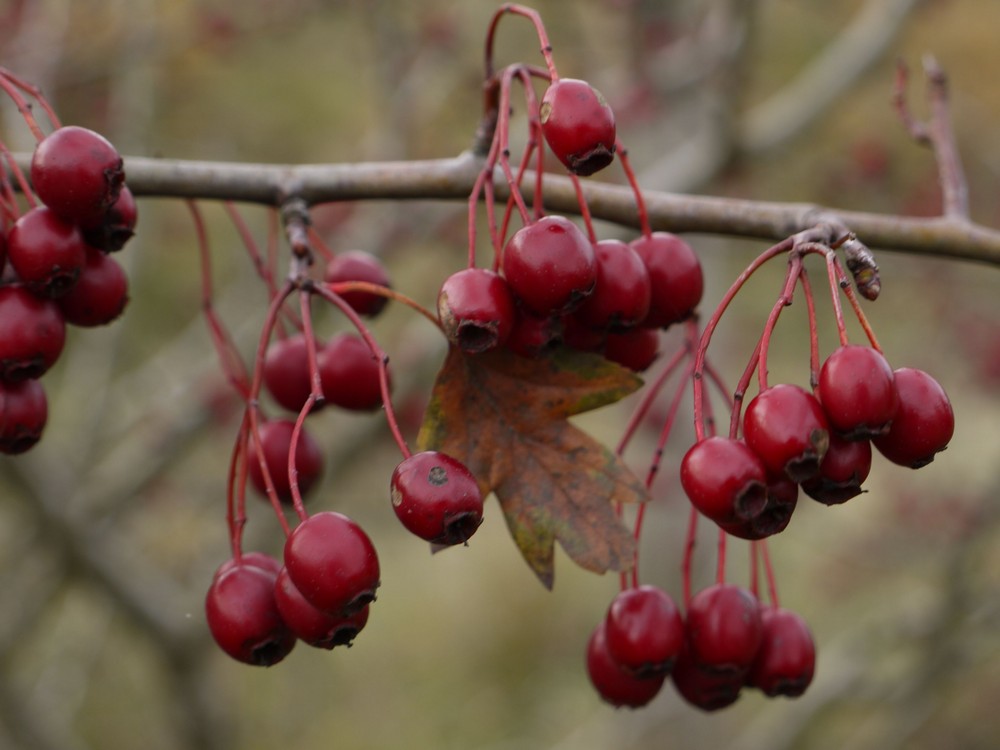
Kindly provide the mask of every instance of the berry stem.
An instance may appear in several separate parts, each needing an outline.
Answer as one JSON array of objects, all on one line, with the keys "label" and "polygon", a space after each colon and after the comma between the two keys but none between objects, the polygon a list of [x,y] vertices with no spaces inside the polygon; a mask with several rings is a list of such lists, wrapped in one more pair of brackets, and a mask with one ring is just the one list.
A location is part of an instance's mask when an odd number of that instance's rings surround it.
[{"label": "berry stem", "polygon": [[577,175],[570,173],[570,177],[572,182],[578,199],[580,214],[584,223],[590,242],[595,243],[598,241],[587,202],[583,192],[580,178]]},{"label": "berry stem", "polygon": [[311,387],[310,393],[298,414],[293,427],[287,464],[287,471],[293,507],[302,522],[309,517],[304,505],[298,481],[297,460],[298,446],[305,419],[317,404],[323,403],[323,394],[319,371],[317,364],[316,342],[312,324],[310,300],[311,296],[305,289],[299,289],[300,312],[302,317]]},{"label": "berry stem", "polygon": [[757,366],[759,391],[762,392],[768,388],[768,369],[767,365],[770,340],[781,312],[786,307],[792,304],[794,290],[802,270],[802,256],[800,252],[792,252],[789,258],[788,267],[783,288],[770,313],[764,327],[760,341],[759,361]]},{"label": "berry stem", "polygon": [[[35,208],[38,204],[34,195],[23,172],[19,167],[13,155],[2,141],[0,141],[0,152],[8,163],[8,167],[15,178],[22,194],[28,204],[29,208]],[[16,210],[16,199],[12,203]],[[3,179],[4,184],[7,185],[7,180]]]},{"label": "berry stem", "polygon": [[692,575],[693,559],[696,541],[699,518],[699,512],[692,506],[689,516],[688,528],[686,533],[684,551],[682,562],[682,581],[685,609],[689,610],[692,597]]},{"label": "berry stem", "polygon": [[760,540],[759,545],[760,552],[763,560],[769,595],[773,607],[779,607],[779,601],[775,574],[770,557],[768,544],[766,539]]},{"label": "berry stem", "polygon": [[28,91],[42,106],[52,123],[53,127],[59,128],[58,120],[54,112],[37,89],[29,85],[5,68],[0,67],[0,86],[13,102],[38,143],[46,137],[34,116],[31,106],[21,94],[21,90]]},{"label": "berry stem", "polygon": [[647,237],[652,233],[645,199],[628,156],[628,151],[623,145],[620,140],[616,140],[616,152],[634,196],[638,215],[638,221],[641,234]]},{"label": "berry stem", "polygon": [[816,314],[815,297],[806,269],[802,267],[799,278],[802,287],[803,295],[806,304],[809,335],[810,359],[810,386],[813,390],[818,386],[820,366],[818,331]]},{"label": "berry stem", "polygon": [[840,343],[842,346],[847,344],[849,339],[846,328],[840,299],[841,281],[838,277],[837,270],[838,260],[835,251],[831,250],[827,250],[825,254],[826,263],[833,308]]},{"label": "berry stem", "polygon": [[370,282],[357,280],[358,281],[325,282],[324,286],[337,295],[341,295],[351,292],[364,292],[380,296],[397,302],[411,308],[440,329],[441,325],[436,315],[408,296],[394,289]]},{"label": "berry stem", "polygon": [[506,14],[520,15],[529,19],[535,27],[541,49],[541,53],[545,61],[550,79],[555,83],[559,78],[552,54],[552,48],[545,28],[539,13],[531,8],[516,4],[506,3],[495,12],[488,26],[485,44],[485,79],[488,81],[494,77],[493,52],[495,36],[500,19]]},{"label": "berry stem", "polygon": [[230,538],[232,557],[238,560],[241,555],[243,531],[247,521],[245,509],[245,493],[247,477],[247,448],[248,425],[246,413],[244,413],[230,460],[227,482],[227,522],[230,533]]},{"label": "berry stem", "polygon": [[726,577],[725,573],[726,567],[727,545],[728,535],[721,527],[718,531],[717,554],[717,562],[716,581],[719,585],[725,583]]}]

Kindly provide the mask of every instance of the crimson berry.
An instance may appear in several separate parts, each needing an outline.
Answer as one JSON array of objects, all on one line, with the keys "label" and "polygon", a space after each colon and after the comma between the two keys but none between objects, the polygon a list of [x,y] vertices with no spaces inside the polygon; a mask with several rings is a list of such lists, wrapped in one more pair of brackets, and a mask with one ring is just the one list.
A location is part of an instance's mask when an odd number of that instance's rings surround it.
[{"label": "crimson berry", "polygon": [[502,255],[502,271],[515,295],[532,313],[542,316],[564,313],[576,308],[593,289],[597,279],[597,264],[593,246],[580,229],[572,222],[561,216],[547,216],[521,228],[507,242]]},{"label": "crimson berry", "polygon": [[755,658],[763,638],[759,601],[749,590],[735,584],[713,584],[697,593],[691,600],[688,610],[686,623],[687,641],[693,661],[708,672],[725,675],[745,675]]},{"label": "crimson berry", "polygon": [[954,414],[949,398],[939,383],[925,371],[912,368],[898,368],[893,374],[900,401],[900,405],[889,431],[885,434],[874,438],[872,442],[882,455],[894,463],[916,469],[931,463],[936,454],[946,448],[954,432]]},{"label": "crimson berry", "polygon": [[748,446],[758,455],[771,475],[786,476],[795,482],[802,482],[816,475],[829,442],[829,431],[825,415],[817,399],[810,393],[798,386],[790,384],[780,384],[761,391],[749,404],[744,415],[744,437]]},{"label": "crimson berry", "polygon": [[506,281],[492,270],[480,268],[468,268],[450,275],[441,287],[437,301],[438,314],[446,337],[466,353],[479,353],[491,350],[504,344],[511,334],[516,316],[514,300]]},{"label": "crimson berry", "polygon": [[643,328],[619,333],[609,333],[606,338],[603,352],[606,359],[621,365],[635,372],[643,372],[649,368],[659,355],[660,338],[658,331]]},{"label": "crimson berry", "polygon": [[812,498],[828,505],[841,504],[863,492],[861,486],[870,472],[872,456],[871,442],[867,440],[851,441],[840,438],[836,433],[831,433],[829,447],[820,465],[819,474],[802,483],[802,489]]},{"label": "crimson berry", "polygon": [[729,674],[722,674],[706,671],[692,658],[690,649],[684,646],[671,672],[671,680],[679,695],[688,703],[704,711],[712,712],[730,706],[738,700],[744,683],[744,677],[741,673]]},{"label": "crimson berry", "polygon": [[749,519],[731,523],[719,523],[720,527],[730,534],[739,538],[750,540],[760,540],[781,532],[786,528],[797,505],[799,485],[786,477],[768,478],[766,505],[761,512]]},{"label": "crimson berry", "polygon": [[647,704],[658,694],[666,677],[666,673],[642,678],[628,672],[613,659],[607,646],[606,631],[606,622],[602,620],[592,633],[586,649],[586,663],[588,675],[594,687],[603,700],[616,707],[638,708]]},{"label": "crimson berry", "polygon": [[10,229],[7,244],[8,259],[23,284],[35,294],[54,298],[66,293],[76,282],[87,259],[86,246],[77,227],[65,221],[46,206],[38,206],[23,214]]},{"label": "crimson berry", "polygon": [[308,343],[304,334],[298,333],[270,343],[266,351],[263,366],[263,383],[276,402],[284,408],[297,413],[302,409],[312,392],[308,354]]},{"label": "crimson berry", "polygon": [[232,568],[242,565],[247,565],[259,568],[276,576],[283,567],[280,561],[268,554],[258,551],[244,552],[237,558],[231,558],[218,567],[213,577],[217,578]]},{"label": "crimson berry", "polygon": [[277,608],[274,593],[276,574],[253,565],[237,564],[214,576],[205,599],[206,617],[212,636],[223,651],[236,660],[256,666],[270,666],[282,660],[294,647],[296,640],[294,635],[281,618]]},{"label": "crimson berry", "polygon": [[671,597],[659,587],[646,585],[621,591],[613,600],[606,615],[605,634],[607,649],[613,659],[624,671],[638,678],[647,678],[666,674],[671,670],[684,642],[684,625],[681,613]]},{"label": "crimson berry", "polygon": [[[351,281],[361,281],[385,287],[390,287],[389,276],[381,261],[375,256],[367,252],[359,250],[351,250],[340,253],[327,263],[324,273],[324,279],[328,284]],[[349,291],[341,294],[342,298],[359,314],[372,318],[382,312],[388,302],[387,298],[381,295],[364,291]]]},{"label": "crimson berry", "polygon": [[135,232],[138,216],[137,204],[131,191],[126,185],[122,185],[118,198],[107,210],[99,223],[81,226],[85,240],[88,244],[105,252],[116,252],[122,249]]},{"label": "crimson berry", "polygon": [[735,524],[752,519],[764,511],[767,504],[767,476],[765,468],[758,456],[741,441],[720,436],[711,436],[693,445],[682,459],[680,473],[681,484],[692,504],[700,512],[717,523]]},{"label": "crimson berry", "polygon": [[[292,503],[292,494],[288,466],[295,421],[279,419],[262,422],[258,430],[265,464],[276,494],[283,503]],[[323,457],[321,449],[312,436],[303,428],[300,432],[296,451],[295,464],[296,477],[300,493],[304,496],[319,478],[323,469]],[[263,495],[267,495],[267,487],[256,448],[249,453],[249,478],[257,490]]]},{"label": "crimson berry", "polygon": [[668,232],[655,232],[635,239],[630,244],[645,264],[651,280],[651,296],[650,309],[642,325],[652,328],[665,328],[690,317],[701,300],[704,288],[703,274],[700,262],[692,247],[681,238]]},{"label": "crimson berry", "polygon": [[844,345],[835,350],[824,363],[821,369],[816,392],[832,429],[850,440],[863,440],[887,432],[898,408],[899,400],[892,369],[882,354],[873,348],[859,345]]},{"label": "crimson berry", "polygon": [[562,342],[562,321],[559,317],[552,315],[541,316],[533,314],[522,307],[517,307],[512,329],[505,343],[507,349],[522,357],[529,358],[538,358],[550,352]]},{"label": "crimson berry", "polygon": [[358,335],[347,333],[334,335],[318,353],[317,362],[325,401],[348,410],[365,411],[374,409],[382,404],[378,363],[367,344]]},{"label": "crimson berry", "polygon": [[650,305],[651,288],[648,270],[638,254],[627,244],[619,240],[610,239],[598,242],[593,246],[597,263],[597,280],[592,294],[586,297],[574,314],[577,319],[591,327],[603,330],[621,331],[632,328],[646,318]]},{"label": "crimson berry", "polygon": [[48,414],[46,394],[42,385],[38,380],[29,379],[8,383],[0,381],[0,453],[11,455],[23,453],[35,445],[40,439],[46,423]]},{"label": "crimson berry", "polygon": [[81,225],[93,224],[102,220],[107,210],[118,198],[125,176],[122,158],[112,144],[96,132],[82,127],[66,126],[53,131],[36,146],[31,162],[30,173],[32,185],[41,201],[68,222]]},{"label": "crimson berry", "polygon": [[275,599],[278,610],[283,620],[296,637],[311,646],[328,650],[340,645],[349,646],[367,622],[370,608],[366,605],[357,612],[347,616],[330,615],[320,611],[305,598],[292,582],[285,567],[280,569],[275,584]]},{"label": "crimson berry", "polygon": [[576,311],[560,317],[559,322],[561,329],[561,337],[562,343],[571,348],[579,351],[598,352],[604,351],[608,334],[605,330],[594,328],[582,322],[576,315]]},{"label": "crimson berry", "polygon": [[747,684],[761,690],[770,697],[778,696],[797,697],[803,694],[811,682],[815,671],[815,644],[809,629],[803,618],[791,611],[773,607],[763,608],[761,616],[763,635],[761,645],[747,678]]},{"label": "crimson berry", "polygon": [[53,365],[62,351],[65,341],[65,321],[55,302],[37,297],[20,285],[0,286],[0,379],[11,381],[39,377]]},{"label": "crimson berry", "polygon": [[582,176],[588,176],[604,168],[614,160],[616,133],[614,114],[602,95],[587,82],[575,79],[559,79],[551,83],[543,96],[539,112],[542,129],[546,141],[557,158],[573,173]]},{"label": "crimson berry", "polygon": [[315,514],[299,524],[287,538],[284,549],[284,562],[292,583],[313,606],[326,614],[345,617],[358,613],[374,599],[379,582],[380,569],[377,554],[370,539],[357,523],[342,514],[327,511]]},{"label": "crimson berry", "polygon": [[118,318],[123,312],[129,301],[127,276],[119,263],[97,248],[88,247],[86,253],[86,262],[79,277],[73,287],[59,298],[56,302],[66,322],[81,327],[94,327],[108,324]]},{"label": "crimson berry", "polygon": [[483,502],[481,491],[475,478],[464,464],[451,456],[435,451],[425,451],[408,456],[397,466],[392,475],[390,485],[392,506],[397,516],[406,528],[415,535],[434,544],[451,545],[467,542],[482,522]]}]

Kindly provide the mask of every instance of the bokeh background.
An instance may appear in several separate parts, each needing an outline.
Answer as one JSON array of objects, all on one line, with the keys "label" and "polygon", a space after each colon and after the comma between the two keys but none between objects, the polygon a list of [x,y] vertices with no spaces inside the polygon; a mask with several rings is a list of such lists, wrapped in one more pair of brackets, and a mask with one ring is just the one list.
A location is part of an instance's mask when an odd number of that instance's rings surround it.
[{"label": "bokeh background", "polygon": [[[131,275],[131,302],[125,318],[104,330],[76,332],[56,370],[45,377],[52,411],[45,439],[28,455],[0,460],[0,746],[25,750],[411,748],[482,750],[681,748],[993,748],[1000,742],[1000,427],[1000,268],[880,252],[884,295],[866,309],[892,364],[931,370],[952,396],[959,425],[952,446],[929,467],[913,473],[876,458],[866,495],[831,510],[805,499],[788,530],[771,543],[783,603],[808,619],[820,647],[816,681],[799,701],[770,700],[749,691],[734,707],[710,716],[683,704],[669,687],[643,711],[616,711],[598,701],[584,672],[584,643],[617,589],[617,578],[580,572],[560,552],[554,591],[544,591],[513,549],[495,502],[470,546],[433,556],[400,527],[389,508],[386,484],[398,457],[379,417],[321,412],[312,428],[326,450],[327,468],[311,507],[345,511],[369,530],[380,550],[384,581],[369,623],[352,648],[329,653],[300,646],[281,664],[266,671],[237,664],[216,649],[207,634],[201,604],[213,570],[228,555],[224,507],[226,471],[240,409],[225,385],[200,312],[200,269],[190,216],[177,200],[142,198],[138,236],[122,255]],[[666,3],[640,0],[539,1],[563,76],[587,78],[608,96],[645,187],[921,215],[939,210],[932,154],[909,141],[888,103],[897,58],[912,66],[912,108],[926,113],[919,61],[932,53],[951,75],[954,124],[970,183],[973,218],[1000,226],[1000,46],[1000,5],[984,0],[690,0]],[[315,0],[0,0],[0,63],[41,86],[66,122],[98,129],[127,154],[258,162],[335,162],[451,156],[468,147],[479,116],[483,36],[495,3],[450,0],[343,2]],[[319,206],[314,221],[335,249],[360,247],[383,256],[397,287],[429,306],[445,273],[465,263],[465,212],[462,203],[419,201]],[[207,203],[218,311],[247,357],[252,354],[267,298],[224,211]],[[666,454],[643,538],[641,577],[680,596],[679,569],[687,510],[674,473],[691,438],[686,407]],[[444,347],[429,326],[397,305],[372,327],[391,356],[404,429],[412,437]],[[721,328],[711,354],[732,382],[740,374],[783,277],[780,263],[754,277]],[[707,269],[706,313],[762,243],[691,235]],[[801,302],[781,318],[771,363],[772,379],[805,383],[808,362]],[[497,60],[540,62],[531,26],[511,17],[500,27]],[[263,504],[251,506],[247,547],[278,551],[281,533]],[[635,399],[580,420],[595,435],[614,442]],[[10,107],[3,109],[2,138],[13,151],[30,150],[29,133]],[[706,533],[696,561],[696,586],[713,579],[711,537]],[[628,458],[643,472],[657,428],[654,419]],[[266,244],[267,215],[251,206],[245,218]],[[745,581],[744,547],[734,544],[729,574]],[[344,322],[329,314],[319,320],[324,333],[341,329]],[[836,343],[824,308],[823,347]]]}]

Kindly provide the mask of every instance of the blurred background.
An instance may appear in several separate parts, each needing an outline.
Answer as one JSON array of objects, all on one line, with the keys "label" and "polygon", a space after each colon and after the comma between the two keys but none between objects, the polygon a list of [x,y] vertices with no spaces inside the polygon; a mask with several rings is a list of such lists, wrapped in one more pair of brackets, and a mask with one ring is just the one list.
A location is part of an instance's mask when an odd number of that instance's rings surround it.
[{"label": "blurred background", "polygon": [[[866,494],[834,509],[803,499],[789,529],[771,543],[783,605],[805,616],[819,644],[816,680],[803,698],[789,702],[747,692],[735,706],[710,716],[684,704],[669,687],[645,710],[619,712],[599,702],[583,670],[585,641],[617,590],[617,578],[581,572],[560,551],[554,591],[543,590],[515,551],[494,501],[470,546],[434,555],[402,529],[389,509],[387,480],[399,457],[379,416],[321,412],[310,422],[327,455],[326,471],[310,507],[347,512],[369,531],[380,551],[383,584],[369,622],[353,647],[328,653],[299,645],[283,663],[266,670],[236,664],[209,639],[201,604],[213,571],[227,556],[225,477],[241,408],[223,379],[200,310],[199,256],[189,213],[177,200],[143,198],[137,236],[120,256],[131,274],[131,303],[124,318],[103,330],[74,331],[58,367],[46,376],[51,418],[43,441],[24,457],[0,459],[0,747],[21,750],[411,748],[482,750],[681,748],[993,748],[1000,742],[1000,474],[1000,307],[1000,268],[880,251],[884,294],[865,308],[892,365],[927,368],[946,387],[956,409],[957,432],[949,450],[917,474],[876,457]],[[563,76],[587,78],[609,98],[644,187],[917,215],[940,209],[933,157],[908,139],[889,105],[897,58],[911,65],[911,106],[926,114],[920,58],[933,53],[951,76],[954,125],[969,179],[974,220],[1000,227],[1000,46],[1000,4],[971,0],[580,0],[570,3],[538,2]],[[41,86],[65,122],[97,129],[128,155],[261,162],[320,162],[447,157],[468,147],[479,117],[483,40],[494,2],[285,0],[0,0],[0,64]],[[397,288],[430,307],[445,274],[465,263],[465,216],[463,202],[385,202],[317,207],[314,221],[334,249],[363,248],[384,258]],[[204,204],[212,244],[217,308],[246,357],[252,356],[267,296],[222,208]],[[687,506],[674,475],[691,437],[686,406],[667,450],[643,537],[641,576],[680,597],[679,569]],[[372,326],[390,356],[406,435],[412,438],[444,347],[428,324],[396,304]],[[755,276],[720,327],[711,355],[731,383],[740,375],[784,277],[781,263]],[[705,314],[763,243],[690,235],[706,266]],[[771,379],[805,383],[809,373],[802,304],[787,310],[776,333]],[[507,18],[500,27],[496,60],[541,63],[534,33],[525,19]],[[250,506],[246,548],[280,551],[280,531],[263,503]],[[613,445],[635,399],[581,419],[581,425]],[[30,134],[11,107],[3,108],[2,137],[12,151],[31,150]],[[653,418],[627,458],[643,473],[659,426]],[[706,531],[694,569],[697,587],[713,580],[712,538]],[[267,212],[249,206],[244,215],[262,244],[267,241]],[[837,343],[823,295],[819,295],[825,352]],[[744,545],[732,545],[731,578],[745,582]],[[325,334],[345,326],[328,314],[318,323]]]}]

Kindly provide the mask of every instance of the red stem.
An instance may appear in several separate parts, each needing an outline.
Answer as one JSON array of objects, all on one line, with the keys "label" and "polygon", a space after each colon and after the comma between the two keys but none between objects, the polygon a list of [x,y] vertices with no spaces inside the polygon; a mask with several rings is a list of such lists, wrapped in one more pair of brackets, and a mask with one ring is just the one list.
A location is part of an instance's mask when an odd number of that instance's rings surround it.
[{"label": "red stem", "polygon": [[631,166],[627,150],[623,145],[620,140],[616,140],[616,150],[625,175],[633,192],[638,214],[639,224],[640,230],[642,235],[647,237],[651,235],[651,230],[646,203],[634,171]]}]

